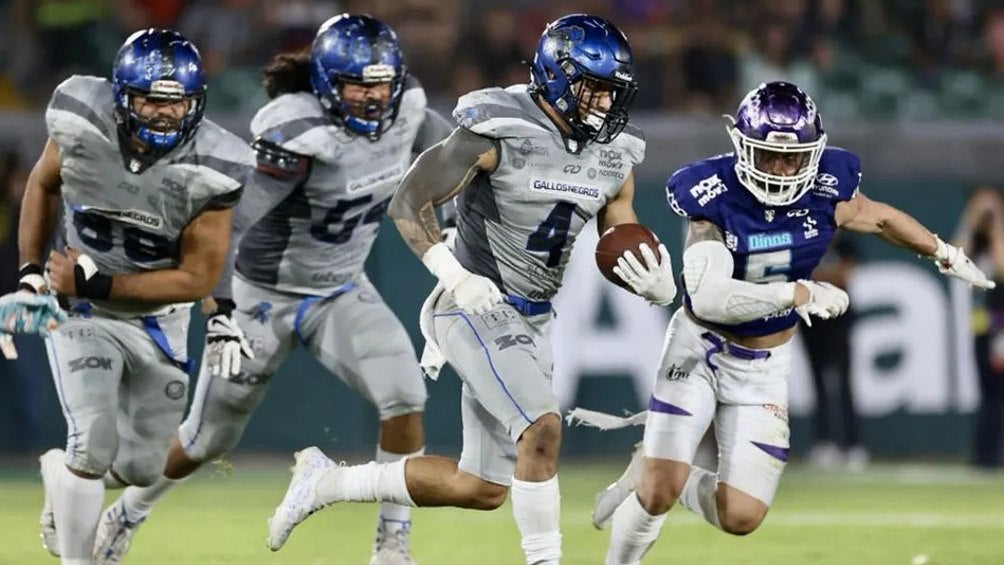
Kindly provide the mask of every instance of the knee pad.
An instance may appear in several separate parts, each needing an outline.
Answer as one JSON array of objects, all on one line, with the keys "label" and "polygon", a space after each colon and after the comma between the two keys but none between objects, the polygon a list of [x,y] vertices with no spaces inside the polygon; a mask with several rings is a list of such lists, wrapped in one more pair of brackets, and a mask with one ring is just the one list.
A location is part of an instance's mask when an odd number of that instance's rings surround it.
[{"label": "knee pad", "polygon": [[97,476],[103,476],[110,468],[119,450],[119,438],[115,414],[99,414],[91,419],[82,418],[78,421],[79,431],[68,439],[67,451],[69,452],[70,467],[78,471]]},{"label": "knee pad", "polygon": [[152,486],[163,474],[167,456],[166,449],[163,453],[157,454],[151,453],[116,461],[112,469],[116,475],[129,485],[140,487]]},{"label": "knee pad", "polygon": [[380,394],[373,400],[381,421],[395,417],[423,411],[427,400],[427,392],[420,376],[415,384],[403,384],[382,393],[374,390],[374,394]]},{"label": "knee pad", "polygon": [[238,443],[253,412],[264,396],[266,379],[259,385],[228,381],[217,377],[211,377],[213,380],[207,390],[198,392],[191,411],[179,428],[179,439],[186,454],[192,460],[202,462],[214,459],[232,450]]}]

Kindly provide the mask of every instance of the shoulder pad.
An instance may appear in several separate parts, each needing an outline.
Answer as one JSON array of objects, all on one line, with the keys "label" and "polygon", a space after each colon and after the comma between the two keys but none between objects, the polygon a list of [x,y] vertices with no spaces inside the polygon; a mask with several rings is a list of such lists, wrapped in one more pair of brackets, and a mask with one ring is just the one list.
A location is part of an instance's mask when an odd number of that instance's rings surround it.
[{"label": "shoulder pad", "polygon": [[187,151],[171,161],[174,164],[197,167],[201,174],[217,187],[216,191],[230,191],[242,187],[250,177],[254,164],[253,155],[246,142],[209,119],[203,119],[194,139]]},{"label": "shoulder pad", "polygon": [[405,78],[399,111],[399,118],[405,116],[409,116],[408,119],[421,119],[428,105],[427,95],[419,80],[410,74]]},{"label": "shoulder pad", "polygon": [[859,188],[861,179],[861,167],[860,158],[853,152],[837,147],[830,147],[825,148],[821,158],[818,172],[812,192],[820,196],[825,196],[837,201],[844,201],[849,200],[855,196]]},{"label": "shoulder pad", "polygon": [[314,94],[303,92],[282,95],[272,100],[260,109],[251,121],[250,128],[253,137],[264,139],[289,150],[304,155],[312,155],[321,151],[326,138],[317,139],[316,130],[324,131],[326,137],[329,128],[335,127],[329,116],[325,113]]},{"label": "shoulder pad", "polygon": [[111,84],[106,79],[90,76],[74,75],[64,81],[56,87],[45,112],[45,120],[49,136],[61,145],[79,136],[84,132],[92,132],[111,142],[114,125],[113,112],[113,101]]},{"label": "shoulder pad", "polygon": [[[472,92],[460,97],[452,115],[459,126],[486,137],[497,138],[517,137],[540,133],[540,131],[550,132],[550,126],[539,121],[522,107],[518,96],[527,97],[524,85],[518,85],[505,89],[494,87]],[[523,87],[521,92],[517,87]]]},{"label": "shoulder pad", "polygon": [[715,209],[714,200],[729,190],[718,170],[704,162],[700,162],[681,168],[672,174],[666,184],[667,199],[670,209],[675,213],[685,218],[692,219],[713,219]]}]

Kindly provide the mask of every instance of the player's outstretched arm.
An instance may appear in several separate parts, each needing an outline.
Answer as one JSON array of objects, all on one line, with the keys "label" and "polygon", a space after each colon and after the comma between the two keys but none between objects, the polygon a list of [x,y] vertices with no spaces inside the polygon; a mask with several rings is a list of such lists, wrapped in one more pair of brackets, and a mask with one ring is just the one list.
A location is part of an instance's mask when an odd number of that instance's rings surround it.
[{"label": "player's outstretched arm", "polygon": [[108,274],[99,272],[93,260],[76,250],[67,248],[66,253],[51,252],[47,266],[53,290],[61,294],[86,298],[124,300],[164,304],[178,302],[194,302],[208,295],[220,276],[230,240],[232,208],[206,209],[193,219],[181,234],[179,266],[134,274]]},{"label": "player's outstretched arm", "polygon": [[453,294],[457,304],[462,309],[476,314],[485,312],[503,300],[501,292],[491,279],[472,273],[463,267],[446,244],[441,241],[440,227],[434,208],[458,194],[479,172],[492,172],[498,164],[498,153],[494,141],[458,127],[447,139],[422,153],[407,172],[391,202],[388,212],[393,219],[404,240],[423,263],[441,282],[444,288]]},{"label": "player's outstretched arm", "polygon": [[958,278],[972,285],[987,289],[992,288],[996,285],[968,258],[962,249],[943,241],[908,214],[890,205],[869,199],[860,192],[851,199],[837,204],[835,218],[838,227],[856,232],[877,234],[881,239],[899,247],[910,250],[933,260],[941,273]]}]

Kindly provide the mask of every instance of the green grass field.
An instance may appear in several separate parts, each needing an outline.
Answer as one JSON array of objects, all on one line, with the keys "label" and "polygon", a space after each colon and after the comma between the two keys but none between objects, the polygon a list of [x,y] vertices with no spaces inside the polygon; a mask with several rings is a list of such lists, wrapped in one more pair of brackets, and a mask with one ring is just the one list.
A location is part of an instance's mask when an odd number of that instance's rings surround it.
[{"label": "green grass field", "polygon": [[[675,509],[646,563],[713,564],[891,564],[963,565],[1004,563],[1004,477],[979,476],[957,467],[880,466],[860,475],[824,473],[794,466],[787,471],[770,515],[760,530],[745,538],[728,537],[682,509]],[[239,464],[231,476],[203,473],[169,496],[143,527],[126,562],[140,565],[237,564],[367,564],[376,507],[371,505],[341,505],[318,513],[297,529],[284,549],[274,554],[265,549],[266,519],[283,493],[289,474],[283,469]],[[414,512],[413,554],[422,565],[518,565],[523,561],[509,506],[489,513],[448,509],[419,509]],[[594,493],[618,473],[616,466],[566,463],[562,471],[564,564],[601,564],[609,534],[593,530],[588,519]],[[40,546],[36,521],[42,495],[40,481],[27,471],[0,472],[0,564],[57,564]]]}]

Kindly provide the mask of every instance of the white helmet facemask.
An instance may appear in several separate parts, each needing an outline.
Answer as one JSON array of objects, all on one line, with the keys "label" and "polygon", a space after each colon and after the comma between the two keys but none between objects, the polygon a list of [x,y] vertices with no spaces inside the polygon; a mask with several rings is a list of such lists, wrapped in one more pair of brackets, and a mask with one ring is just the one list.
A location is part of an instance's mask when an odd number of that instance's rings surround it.
[{"label": "white helmet facemask", "polygon": [[[730,122],[726,127],[735,149],[736,158],[735,171],[739,180],[761,203],[771,206],[785,206],[796,202],[812,187],[818,172],[820,160],[825,146],[827,137],[824,132],[816,141],[800,143],[796,134],[785,132],[769,132],[764,141],[746,135],[735,126],[735,120],[730,116],[725,116]],[[758,156],[766,152],[803,155],[799,169],[792,175],[780,175],[767,172],[757,168]]]}]

